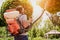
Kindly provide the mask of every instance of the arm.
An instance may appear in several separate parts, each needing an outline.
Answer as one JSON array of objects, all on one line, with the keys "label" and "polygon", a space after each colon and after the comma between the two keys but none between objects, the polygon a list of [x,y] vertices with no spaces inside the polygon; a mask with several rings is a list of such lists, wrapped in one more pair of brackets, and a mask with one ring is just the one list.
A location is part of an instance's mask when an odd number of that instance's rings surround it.
[{"label": "arm", "polygon": [[24,15],[21,20],[23,22],[21,22],[24,27],[25,28],[26,28],[30,25],[31,21],[31,19],[30,17],[28,21],[27,18],[27,17],[28,16]]}]

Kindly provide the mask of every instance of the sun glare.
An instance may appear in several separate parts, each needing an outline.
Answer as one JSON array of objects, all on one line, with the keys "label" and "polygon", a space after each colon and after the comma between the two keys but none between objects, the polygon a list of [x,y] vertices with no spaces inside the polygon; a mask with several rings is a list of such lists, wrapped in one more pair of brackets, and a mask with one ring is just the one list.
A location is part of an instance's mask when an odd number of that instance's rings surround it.
[{"label": "sun glare", "polygon": [[[29,0],[29,1],[33,8],[33,14],[32,12],[33,16],[32,14],[33,20],[33,22],[40,16],[43,10],[39,5],[36,4],[39,2],[41,2],[41,0]],[[44,15],[43,15],[41,24],[37,27],[41,28],[45,23],[43,22],[48,18],[45,13],[47,12],[44,12]],[[41,25],[41,26],[40,27],[40,25]]]},{"label": "sun glare", "polygon": [[38,0],[29,0],[29,1],[33,7],[36,6],[36,1]]},{"label": "sun glare", "polygon": [[39,7],[41,6],[37,5],[37,1],[40,1],[38,0],[29,0],[29,1],[33,8],[33,14],[32,12],[33,16],[32,14],[33,20],[33,22],[40,16],[42,12],[42,8]]}]

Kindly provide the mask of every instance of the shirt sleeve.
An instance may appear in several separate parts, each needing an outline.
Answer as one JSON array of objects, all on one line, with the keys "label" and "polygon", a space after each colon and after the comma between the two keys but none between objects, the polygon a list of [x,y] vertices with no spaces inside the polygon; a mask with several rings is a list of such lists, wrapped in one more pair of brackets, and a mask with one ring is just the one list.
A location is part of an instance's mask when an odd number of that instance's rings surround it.
[{"label": "shirt sleeve", "polygon": [[19,17],[19,21],[23,22],[21,21],[27,21],[27,16],[26,15],[22,15]]},{"label": "shirt sleeve", "polygon": [[27,16],[25,15],[23,15],[22,18],[23,21],[27,21]]},{"label": "shirt sleeve", "polygon": [[19,20],[21,23],[25,28],[29,25],[30,25],[27,19],[27,16],[26,15],[22,15],[19,19]]}]

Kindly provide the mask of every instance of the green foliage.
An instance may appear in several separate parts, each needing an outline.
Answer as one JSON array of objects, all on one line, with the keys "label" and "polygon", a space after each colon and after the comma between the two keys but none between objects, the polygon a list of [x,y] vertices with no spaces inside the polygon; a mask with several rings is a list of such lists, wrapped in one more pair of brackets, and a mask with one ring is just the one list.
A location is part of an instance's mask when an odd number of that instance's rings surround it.
[{"label": "green foliage", "polygon": [[[29,40],[60,40],[60,37],[59,39],[57,34],[57,36],[53,35],[50,35],[49,37],[54,39],[46,39],[44,36],[45,33],[49,32],[49,31],[54,29],[58,31],[60,31],[60,27],[58,26],[54,27],[56,26],[50,25],[52,24],[51,21],[48,20],[44,22],[47,23],[43,26],[45,27],[39,29],[39,28],[35,26],[36,27],[32,27],[32,28],[28,33]],[[6,33],[5,27],[0,27],[1,28],[0,31],[0,36],[3,36],[3,38],[0,38],[2,40],[11,40],[15,38],[11,37],[6,37],[7,34]],[[58,39],[55,38],[56,36],[57,38]],[[52,27],[53,27],[53,28],[52,29]]]},{"label": "green foliage", "polygon": [[12,37],[7,37],[6,28],[4,27],[0,27],[0,40],[12,40],[14,38]]},{"label": "green foliage", "polygon": [[[45,25],[43,26],[44,27],[39,29],[37,25],[33,26],[31,30],[28,32],[28,36],[32,38],[31,39],[35,38],[33,39],[35,40],[36,36],[37,38],[40,37],[44,38],[45,33],[46,33],[52,30],[56,30],[60,32],[60,26],[54,26],[50,20],[49,19],[45,21]],[[49,38],[56,38],[58,39],[60,37],[57,35],[58,36],[54,35],[49,35]],[[53,40],[54,40],[55,39],[53,39]]]},{"label": "green foliage", "polygon": [[[4,25],[5,24],[6,26],[3,14],[8,9],[9,9],[9,6],[11,5],[12,0],[6,0],[5,2],[4,1],[0,9],[0,20],[2,20],[3,22],[0,22],[0,23],[4,23],[2,25]],[[1,25],[1,24],[0,25]]]},{"label": "green foliage", "polygon": [[0,19],[0,25],[1,27],[5,25],[4,21]]},{"label": "green foliage", "polygon": [[5,0],[7,1],[3,2],[2,7],[1,5],[0,13],[3,19],[3,13],[8,9],[9,9],[10,4],[11,5],[12,0]]}]

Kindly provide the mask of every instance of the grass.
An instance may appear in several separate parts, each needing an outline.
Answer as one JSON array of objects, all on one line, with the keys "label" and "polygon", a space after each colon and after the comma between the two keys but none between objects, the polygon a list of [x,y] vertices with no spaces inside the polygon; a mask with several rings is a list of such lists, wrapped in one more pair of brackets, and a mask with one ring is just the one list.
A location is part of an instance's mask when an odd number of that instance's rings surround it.
[{"label": "grass", "polygon": [[[6,30],[5,29],[7,28],[3,27],[0,27],[0,37],[1,35],[0,40],[14,40],[14,38],[12,37],[7,37]],[[60,38],[58,39],[54,38],[52,39],[48,39],[40,37],[30,38],[32,37],[30,37],[27,39],[32,40],[60,40]]]}]

